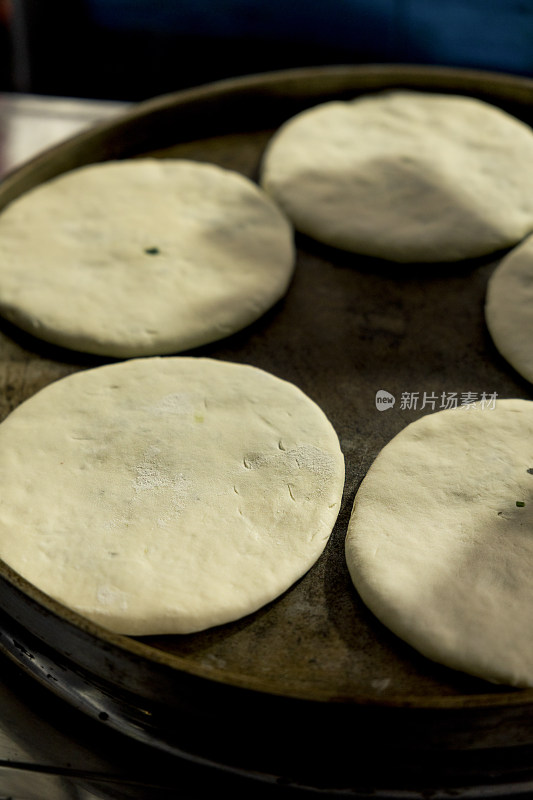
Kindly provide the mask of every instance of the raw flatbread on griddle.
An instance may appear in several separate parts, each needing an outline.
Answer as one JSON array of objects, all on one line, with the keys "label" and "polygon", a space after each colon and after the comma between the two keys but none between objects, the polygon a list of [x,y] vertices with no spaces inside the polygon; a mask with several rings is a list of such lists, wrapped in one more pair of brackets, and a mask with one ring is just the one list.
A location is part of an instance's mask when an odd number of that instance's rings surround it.
[{"label": "raw flatbread on griddle", "polygon": [[533,607],[533,402],[527,400],[498,400],[494,408],[472,405],[430,414],[408,425],[381,451],[357,491],[346,540],[346,557],[352,580],[363,601],[388,628],[432,660],[491,681],[521,687],[533,686],[533,639],[531,635]]},{"label": "raw flatbread on griddle", "polygon": [[512,246],[533,229],[533,198],[530,175],[533,165],[533,133],[527,125],[498,108],[471,97],[399,90],[361,96],[351,101],[333,101],[310,108],[285,122],[272,138],[263,158],[261,184],[285,211],[298,230],[322,242],[349,251],[399,262],[449,262],[479,256]]},{"label": "raw flatbread on griddle", "polygon": [[513,368],[529,381],[533,383],[533,237],[528,237],[523,243],[509,253],[500,263],[493,273],[488,283],[486,296],[485,315],[487,326],[497,349]]},{"label": "raw flatbread on griddle", "polygon": [[0,557],[35,586],[72,609],[111,630],[132,635],[186,633],[225,623],[253,612],[285,591],[316,562],[328,540],[339,511],[344,482],[344,462],[335,430],[321,409],[297,387],[255,367],[201,358],[176,357],[136,359],[79,372],[50,385],[22,404],[0,426]]},{"label": "raw flatbread on griddle", "polygon": [[94,164],[68,172],[37,187],[15,200],[0,215],[0,313],[24,330],[53,344],[105,356],[130,357],[180,352],[225,337],[255,321],[286,293],[295,266],[292,228],[280,210],[256,184],[236,172],[205,163],[176,159],[135,159]]}]

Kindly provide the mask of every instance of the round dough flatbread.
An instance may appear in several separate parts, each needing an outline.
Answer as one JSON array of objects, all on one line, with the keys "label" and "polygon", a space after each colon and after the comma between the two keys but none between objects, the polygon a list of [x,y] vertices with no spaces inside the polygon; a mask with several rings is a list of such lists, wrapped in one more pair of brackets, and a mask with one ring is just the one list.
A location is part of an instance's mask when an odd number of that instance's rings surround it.
[{"label": "round dough flatbread", "polygon": [[210,164],[177,159],[138,159],[94,164],[65,173],[17,198],[0,216],[0,313],[26,331],[54,344],[95,354],[121,358],[181,352],[227,336],[252,323],[285,294],[292,276],[295,261],[292,226],[273,202],[256,184],[238,173]]},{"label": "round dough flatbread", "polygon": [[88,618],[116,632],[136,635],[192,632],[240,618],[277,597],[310,568],[324,549],[338,514],[344,483],[344,462],[336,432],[320,408],[297,387],[257,368],[208,359],[176,357],[131,360],[79,372],[53,383],[22,404],[0,426],[0,557],[39,589]]},{"label": "round dough flatbread", "polygon": [[533,133],[529,127],[496,107],[470,97],[398,90],[363,96],[351,101],[332,101],[307,110],[288,120],[272,138],[263,159],[261,185],[276,199],[299,231],[327,244],[350,251],[400,262],[446,262],[479,256],[513,245],[533,229],[533,197],[529,177],[533,162]]},{"label": "round dough flatbread", "polygon": [[528,237],[525,241],[505,257],[492,274],[487,287],[485,310],[486,323],[495,345],[500,353],[524,378],[533,383],[533,237]]},{"label": "round dough flatbread", "polygon": [[433,413],[407,426],[379,454],[357,492],[346,540],[346,557],[352,580],[364,602],[388,628],[432,660],[494,682],[524,687],[533,685],[533,640],[531,636],[533,602],[533,403],[525,400],[498,400],[494,408],[475,405]]}]

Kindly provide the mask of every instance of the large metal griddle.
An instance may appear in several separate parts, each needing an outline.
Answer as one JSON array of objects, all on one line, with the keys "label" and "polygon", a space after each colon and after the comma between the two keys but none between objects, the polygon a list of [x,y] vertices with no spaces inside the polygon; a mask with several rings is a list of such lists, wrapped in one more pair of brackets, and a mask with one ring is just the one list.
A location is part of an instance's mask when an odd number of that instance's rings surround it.
[{"label": "large metal griddle", "polygon": [[[335,251],[297,234],[297,271],[287,296],[254,325],[229,338],[191,353],[255,365],[297,384],[324,409],[337,430],[346,459],[347,477],[341,512],[328,547],[314,568],[279,599],[244,620],[194,635],[135,639],[111,634],[52,601],[0,562],[0,649],[50,690],[95,719],[157,750],[243,778],[246,797],[256,792],[326,792],[343,796],[446,797],[449,789],[464,797],[497,796],[495,786],[511,796],[533,786],[533,691],[492,685],[428,661],[387,631],[363,606],[351,584],[344,561],[344,537],[357,486],[380,449],[409,422],[439,407],[401,408],[401,394],[497,393],[498,397],[532,398],[531,386],[499,357],[484,326],[483,307],[486,283],[502,254],[453,265],[397,265]],[[499,105],[529,123],[533,121],[533,80],[504,75],[434,67],[364,65],[301,69],[226,81],[153,99],[40,155],[8,176],[0,186],[0,208],[28,189],[61,172],[91,162],[150,154],[212,161],[257,179],[263,148],[279,123],[306,107],[333,98],[350,98],[365,92],[395,87],[468,94]],[[104,363],[103,359],[50,346],[0,321],[0,419],[43,386],[70,373]],[[396,396],[395,408],[378,412],[374,395],[382,388]]]}]

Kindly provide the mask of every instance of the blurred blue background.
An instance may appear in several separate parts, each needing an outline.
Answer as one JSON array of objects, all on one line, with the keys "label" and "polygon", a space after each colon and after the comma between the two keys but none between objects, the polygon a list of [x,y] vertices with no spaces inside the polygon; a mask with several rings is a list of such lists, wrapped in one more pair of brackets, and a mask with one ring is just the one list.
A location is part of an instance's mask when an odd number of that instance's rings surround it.
[{"label": "blurred blue background", "polygon": [[293,0],[289,2],[258,0],[57,0],[0,0],[3,37],[0,41],[3,88],[47,94],[135,100],[224,77],[308,65],[373,62],[438,64],[486,69],[533,76],[533,0],[321,0]]}]

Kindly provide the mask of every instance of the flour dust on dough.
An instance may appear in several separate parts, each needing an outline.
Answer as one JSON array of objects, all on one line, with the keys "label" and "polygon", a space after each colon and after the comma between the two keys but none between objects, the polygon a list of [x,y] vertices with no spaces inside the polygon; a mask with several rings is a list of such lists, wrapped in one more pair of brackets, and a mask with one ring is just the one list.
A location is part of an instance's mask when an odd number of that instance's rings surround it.
[{"label": "flour dust on dough", "polygon": [[527,380],[533,382],[533,237],[528,237],[525,241],[509,253],[496,268],[488,282],[485,307],[485,320],[495,346],[508,363]]},{"label": "flour dust on dough", "polygon": [[47,386],[12,412],[0,426],[0,558],[47,595],[112,631],[134,635],[186,633],[225,623],[253,612],[285,591],[313,565],[326,546],[338,514],[344,485],[344,461],[337,434],[322,410],[294,385],[255,367],[202,358],[172,357],[129,360],[76,373]]},{"label": "flour dust on dough", "polygon": [[13,201],[0,215],[0,313],[21,328],[53,344],[105,356],[129,357],[178,353],[230,335],[255,321],[286,293],[294,270],[293,228],[276,205],[255,183],[237,172],[206,163],[185,160],[145,158],[92,164],[66,173],[35,188]]},{"label": "flour dust on dough", "polygon": [[533,402],[519,399],[498,400],[494,409],[477,404],[430,414],[410,424],[386,445],[372,465],[357,492],[346,540],[346,559],[354,585],[367,606],[392,631],[430,659],[495,683],[524,687],[533,687],[533,640],[531,636],[533,604]]},{"label": "flour dust on dough", "polygon": [[533,198],[529,177],[533,163],[533,133],[527,125],[497,107],[471,97],[402,90],[392,90],[361,96],[351,101],[332,101],[307,109],[284,123],[271,139],[262,162],[261,186],[280,204],[299,231],[326,244],[349,251],[399,262],[450,262],[483,255],[514,245],[533,229]]}]

